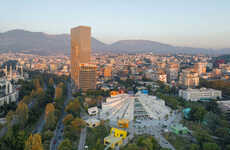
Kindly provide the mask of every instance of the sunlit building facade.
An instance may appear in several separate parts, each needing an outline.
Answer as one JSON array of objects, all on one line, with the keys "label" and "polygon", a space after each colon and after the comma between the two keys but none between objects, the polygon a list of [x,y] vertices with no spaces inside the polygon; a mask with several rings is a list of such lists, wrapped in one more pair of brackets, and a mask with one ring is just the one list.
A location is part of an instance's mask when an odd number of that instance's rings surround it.
[{"label": "sunlit building facade", "polygon": [[83,63],[90,63],[91,51],[91,28],[86,26],[78,26],[80,27],[72,28],[71,31],[71,77],[75,84],[77,88],[81,88],[80,83],[79,75],[80,73],[80,64]]},{"label": "sunlit building facade", "polygon": [[79,77],[79,88],[83,90],[84,91],[86,91],[90,89],[96,89],[96,65],[90,64],[84,63],[86,64],[80,64]]}]

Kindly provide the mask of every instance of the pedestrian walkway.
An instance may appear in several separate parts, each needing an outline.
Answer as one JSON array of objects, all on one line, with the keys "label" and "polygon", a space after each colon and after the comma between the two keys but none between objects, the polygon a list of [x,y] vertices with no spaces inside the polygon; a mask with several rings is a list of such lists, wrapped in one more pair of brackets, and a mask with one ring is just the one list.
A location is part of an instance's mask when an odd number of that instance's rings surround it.
[{"label": "pedestrian walkway", "polygon": [[85,143],[86,139],[87,131],[87,127],[86,127],[81,130],[80,139],[79,141],[78,150],[84,150]]}]

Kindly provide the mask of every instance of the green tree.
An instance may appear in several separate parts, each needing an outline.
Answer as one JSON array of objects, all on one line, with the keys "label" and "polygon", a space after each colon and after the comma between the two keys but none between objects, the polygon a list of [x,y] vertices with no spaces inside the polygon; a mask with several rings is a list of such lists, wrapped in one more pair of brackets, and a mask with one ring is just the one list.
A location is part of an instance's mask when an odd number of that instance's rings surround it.
[{"label": "green tree", "polygon": [[146,137],[144,136],[140,136],[142,137],[139,137],[137,141],[137,145],[142,148],[145,148],[147,150],[158,150],[159,148],[159,146],[157,142],[154,138],[150,136]]},{"label": "green tree", "polygon": [[230,150],[230,145],[227,145],[226,148],[226,150]]},{"label": "green tree", "polygon": [[31,101],[31,96],[25,95],[27,96],[24,96],[22,101],[27,104],[29,104]]},{"label": "green tree", "polygon": [[126,150],[140,150],[140,148],[135,144],[127,144],[129,145],[125,148],[122,149]]},{"label": "green tree", "polygon": [[103,145],[100,139],[97,139],[95,149],[98,150],[103,150],[104,148],[104,143]]},{"label": "green tree", "polygon": [[7,125],[11,125],[10,124],[13,119],[13,117],[15,113],[13,111],[9,111],[6,116]]},{"label": "green tree", "polygon": [[212,142],[213,141],[211,137],[206,130],[200,129],[199,129],[193,132],[194,137],[197,139],[197,140],[200,145],[202,145],[202,143],[207,142]]},{"label": "green tree", "polygon": [[204,143],[203,146],[203,150],[221,150],[219,146],[215,143]]},{"label": "green tree", "polygon": [[80,110],[80,103],[78,99],[76,98],[68,104],[65,109],[65,111],[74,115],[75,116],[79,116]]},{"label": "green tree", "polygon": [[72,150],[73,149],[71,141],[68,139],[64,139],[60,144],[58,147],[58,150]]},{"label": "green tree", "polygon": [[42,137],[43,141],[49,140],[47,141],[51,140],[54,134],[51,130],[48,130],[44,132],[42,136],[43,138]]},{"label": "green tree", "polygon": [[65,126],[64,131],[64,136],[69,139],[73,141],[74,140],[75,140],[79,137],[81,130],[81,129],[85,127],[85,123],[84,120],[83,120],[79,118],[75,118],[69,125]]},{"label": "green tree", "polygon": [[72,122],[74,118],[72,114],[67,114],[63,120],[63,124],[66,126],[70,124],[71,122],[71,120]]},{"label": "green tree", "polygon": [[24,130],[20,130],[22,131],[19,131],[16,137],[16,142],[15,146],[18,147],[15,149],[19,150],[23,150],[25,145],[24,142],[25,144],[26,138],[26,134]]},{"label": "green tree", "polygon": [[191,144],[189,150],[199,150],[199,148],[200,150],[199,145],[195,144]]},{"label": "green tree", "polygon": [[204,110],[206,109],[201,106],[193,106],[191,110],[190,116],[192,120],[201,121],[202,121],[204,117],[207,112],[208,111]]},{"label": "green tree", "polygon": [[17,107],[16,112],[17,118],[21,127],[23,128],[25,125],[28,119],[29,115],[29,113],[28,115],[29,111],[28,107],[25,103],[21,102],[20,102]]},{"label": "green tree", "polygon": [[221,137],[228,137],[229,135],[229,129],[227,128],[226,128],[221,127],[217,128],[215,132],[216,132],[216,136]]}]

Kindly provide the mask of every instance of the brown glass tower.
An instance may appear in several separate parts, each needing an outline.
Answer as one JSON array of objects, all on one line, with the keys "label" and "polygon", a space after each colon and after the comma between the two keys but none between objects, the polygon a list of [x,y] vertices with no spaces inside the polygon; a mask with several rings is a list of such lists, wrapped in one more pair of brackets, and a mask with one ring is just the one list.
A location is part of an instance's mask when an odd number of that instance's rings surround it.
[{"label": "brown glass tower", "polygon": [[79,80],[80,66],[81,63],[90,63],[91,47],[91,28],[86,26],[79,26],[75,28],[72,28],[71,31],[71,77],[78,89],[79,88],[80,88]]}]

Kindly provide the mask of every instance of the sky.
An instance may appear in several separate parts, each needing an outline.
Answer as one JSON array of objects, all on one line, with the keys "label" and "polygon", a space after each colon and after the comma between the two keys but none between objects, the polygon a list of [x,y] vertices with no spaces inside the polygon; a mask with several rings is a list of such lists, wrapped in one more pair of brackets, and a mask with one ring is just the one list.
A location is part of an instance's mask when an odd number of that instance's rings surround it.
[{"label": "sky", "polygon": [[177,46],[187,46],[209,48],[230,48],[230,0],[1,0],[0,5],[0,32],[5,32],[14,29],[22,29],[37,32],[44,32],[50,34],[56,34],[69,33],[71,28],[81,25],[86,25],[92,27],[92,36],[105,43],[111,43],[120,40],[139,39],[150,40],[170,44]]}]

